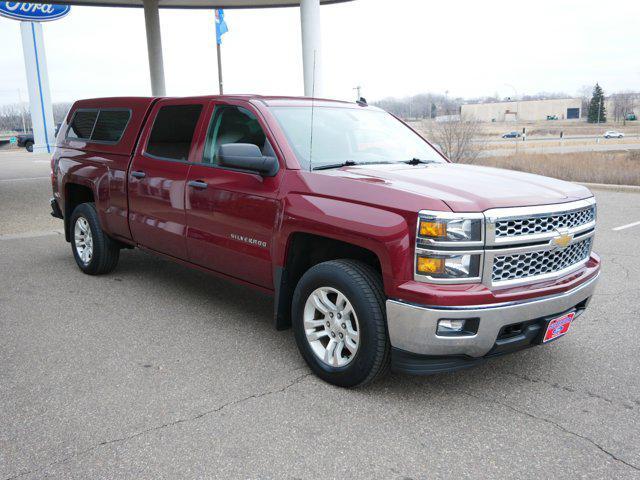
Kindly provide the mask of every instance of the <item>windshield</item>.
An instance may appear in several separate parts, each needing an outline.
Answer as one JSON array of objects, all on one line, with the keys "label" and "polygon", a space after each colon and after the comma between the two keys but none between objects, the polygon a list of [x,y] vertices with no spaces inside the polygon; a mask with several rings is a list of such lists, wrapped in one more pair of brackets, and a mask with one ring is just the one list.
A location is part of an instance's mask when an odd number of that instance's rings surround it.
[{"label": "windshield", "polygon": [[417,159],[427,162],[445,162],[436,150],[410,129],[391,115],[380,110],[333,107],[313,107],[313,137],[311,133],[311,107],[291,107],[271,107],[271,110],[280,124],[303,169],[318,168],[345,163],[355,164],[407,162],[413,159]]}]

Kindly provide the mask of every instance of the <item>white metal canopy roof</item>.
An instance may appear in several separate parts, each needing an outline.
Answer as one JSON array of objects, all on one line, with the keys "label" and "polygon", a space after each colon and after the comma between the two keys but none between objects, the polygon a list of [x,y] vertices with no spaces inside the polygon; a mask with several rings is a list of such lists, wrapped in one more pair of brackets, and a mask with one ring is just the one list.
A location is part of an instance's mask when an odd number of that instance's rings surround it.
[{"label": "white metal canopy roof", "polygon": [[[302,2],[299,0],[158,0],[158,6],[161,8],[224,8],[228,9],[237,8],[258,8],[298,6]],[[39,0],[38,3],[52,3],[60,5],[108,6],[117,7],[143,7],[143,0]],[[320,0],[321,4],[341,3],[352,0]]]}]

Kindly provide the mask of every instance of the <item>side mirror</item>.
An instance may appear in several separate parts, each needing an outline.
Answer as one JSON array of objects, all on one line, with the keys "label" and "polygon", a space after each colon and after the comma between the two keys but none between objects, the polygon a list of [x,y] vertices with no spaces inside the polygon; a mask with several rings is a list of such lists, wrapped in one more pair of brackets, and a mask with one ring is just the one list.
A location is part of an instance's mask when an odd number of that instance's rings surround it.
[{"label": "side mirror", "polygon": [[278,170],[278,162],[276,157],[264,156],[258,146],[253,144],[239,143],[233,143],[229,144],[222,144],[219,148],[217,157],[221,166],[243,170],[256,172],[264,176],[274,176]]}]

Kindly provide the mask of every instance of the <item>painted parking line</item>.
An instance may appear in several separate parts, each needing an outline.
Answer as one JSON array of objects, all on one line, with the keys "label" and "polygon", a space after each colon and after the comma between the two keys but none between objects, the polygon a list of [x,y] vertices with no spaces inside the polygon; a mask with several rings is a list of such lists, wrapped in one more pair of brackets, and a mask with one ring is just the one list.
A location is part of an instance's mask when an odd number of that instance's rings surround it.
[{"label": "painted parking line", "polygon": [[625,225],[619,226],[612,229],[614,231],[618,231],[633,227],[638,226],[640,226],[640,221],[638,221],[636,222],[630,223]]},{"label": "painted parking line", "polygon": [[26,177],[22,178],[4,179],[0,179],[0,183],[5,183],[19,181],[28,181],[39,180],[48,179],[51,177],[47,176],[41,176],[39,177]]},{"label": "painted parking line", "polygon": [[0,241],[8,240],[12,240],[42,237],[56,235],[63,235],[64,231],[59,229],[57,230],[37,231],[27,232],[15,234],[0,234]]}]

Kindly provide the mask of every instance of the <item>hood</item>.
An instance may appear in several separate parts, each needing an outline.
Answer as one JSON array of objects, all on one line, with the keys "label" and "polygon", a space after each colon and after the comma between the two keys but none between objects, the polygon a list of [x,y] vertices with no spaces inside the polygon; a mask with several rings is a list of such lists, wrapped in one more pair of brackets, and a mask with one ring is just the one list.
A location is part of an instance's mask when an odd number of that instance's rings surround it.
[{"label": "hood", "polygon": [[365,182],[374,182],[378,185],[443,201],[452,211],[463,212],[474,212],[486,210],[490,208],[540,205],[567,202],[592,197],[591,192],[587,188],[568,182],[538,175],[508,170],[480,166],[446,163],[411,166],[403,164],[356,166],[322,172],[330,175]]}]

